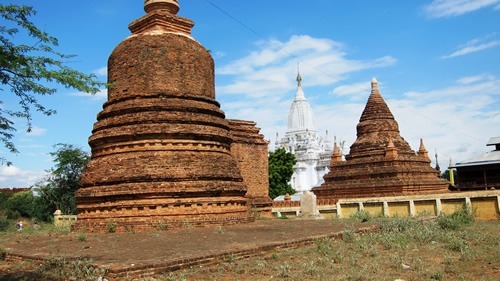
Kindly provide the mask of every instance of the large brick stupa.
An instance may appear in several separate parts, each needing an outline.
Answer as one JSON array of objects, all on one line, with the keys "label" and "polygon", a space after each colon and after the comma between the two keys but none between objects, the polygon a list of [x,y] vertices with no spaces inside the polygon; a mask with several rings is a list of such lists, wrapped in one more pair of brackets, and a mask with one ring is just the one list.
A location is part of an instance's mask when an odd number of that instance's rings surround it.
[{"label": "large brick stupa", "polygon": [[228,122],[215,97],[214,74],[214,62],[208,50],[190,36],[194,22],[178,16],[179,5],[177,0],[145,0],[145,10],[147,14],[129,25],[132,34],[117,46],[110,56],[108,63],[108,82],[112,85],[102,111],[98,115],[89,142],[92,152],[91,160],[82,176],[82,188],[77,191],[78,220],[74,228],[91,231],[118,231],[172,228],[186,226],[223,225],[253,221],[249,201],[245,196],[247,191],[235,158],[231,153],[232,138]]},{"label": "large brick stupa", "polygon": [[318,198],[328,198],[335,199],[357,197],[375,197],[447,192],[448,183],[438,177],[438,171],[430,166],[430,160],[422,140],[418,152],[413,151],[407,142],[401,137],[398,124],[379,91],[377,81],[374,77],[372,81],[372,90],[357,127],[357,138],[350,148],[350,153],[346,155],[344,162],[336,143],[330,165],[330,172],[324,176],[325,182],[319,187],[312,189]]}]

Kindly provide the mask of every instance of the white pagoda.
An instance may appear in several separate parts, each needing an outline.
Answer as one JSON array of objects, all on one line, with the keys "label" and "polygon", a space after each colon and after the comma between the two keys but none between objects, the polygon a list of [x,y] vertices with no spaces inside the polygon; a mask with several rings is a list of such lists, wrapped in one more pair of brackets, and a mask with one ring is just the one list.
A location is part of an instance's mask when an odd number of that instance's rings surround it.
[{"label": "white pagoda", "polygon": [[287,130],[284,137],[280,139],[277,134],[275,148],[284,148],[295,155],[297,160],[292,177],[291,182],[292,188],[299,192],[309,191],[315,186],[319,186],[323,181],[323,177],[329,170],[328,168],[332,152],[332,146],[328,139],[328,130],[324,139],[315,128],[313,111],[304,94],[301,83],[302,79],[299,72],[296,79],[298,84],[295,98],[289,110]]}]

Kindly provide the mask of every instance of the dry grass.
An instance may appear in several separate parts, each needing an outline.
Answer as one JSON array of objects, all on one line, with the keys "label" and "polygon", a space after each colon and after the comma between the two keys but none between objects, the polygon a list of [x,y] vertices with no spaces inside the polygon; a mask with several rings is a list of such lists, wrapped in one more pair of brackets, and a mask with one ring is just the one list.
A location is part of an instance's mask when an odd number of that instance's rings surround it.
[{"label": "dry grass", "polygon": [[[459,214],[455,214],[430,221],[406,218],[370,219],[381,227],[379,233],[365,233],[361,235],[349,231],[350,221],[346,221],[347,231],[343,238],[338,240],[324,239],[318,240],[314,246],[283,250],[259,257],[235,261],[227,259],[224,263],[208,267],[197,267],[166,274],[149,280],[268,280],[272,279],[285,280],[394,280],[398,279],[409,280],[500,280],[500,239],[498,235],[500,228],[498,221],[490,222],[473,222],[469,213],[465,211]],[[354,217],[363,220],[367,218],[361,214],[362,218]]]}]

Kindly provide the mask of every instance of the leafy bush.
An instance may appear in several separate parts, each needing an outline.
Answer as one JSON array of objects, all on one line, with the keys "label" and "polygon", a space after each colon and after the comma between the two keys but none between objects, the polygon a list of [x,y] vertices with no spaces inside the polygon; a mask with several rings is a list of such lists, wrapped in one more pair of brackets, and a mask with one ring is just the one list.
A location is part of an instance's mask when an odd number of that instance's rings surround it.
[{"label": "leafy bush", "polygon": [[8,219],[4,218],[0,218],[0,231],[5,231],[9,228],[10,222]]},{"label": "leafy bush", "polygon": [[4,260],[6,256],[6,253],[4,248],[0,247],[0,260]]},{"label": "leafy bush", "polygon": [[109,222],[107,225],[108,234],[109,233],[114,233],[116,230],[116,223],[112,222]]},{"label": "leafy bush", "polygon": [[470,208],[466,207],[462,209],[457,211],[450,215],[442,214],[442,215],[438,217],[437,222],[439,226],[443,229],[448,229],[455,230],[459,228],[464,225],[472,223],[474,219],[473,213]]},{"label": "leafy bush", "polygon": [[[7,200],[6,205],[7,210],[11,211],[16,212],[21,216],[26,217],[31,217],[33,213],[33,204],[34,198],[33,194],[31,190],[26,191],[18,192],[14,194]],[[11,219],[17,219],[12,217]]]},{"label": "leafy bush", "polygon": [[372,219],[372,215],[368,212],[364,210],[360,210],[350,215],[350,219],[357,221],[364,222],[370,221]]},{"label": "leafy bush", "polygon": [[19,212],[15,210],[11,210],[9,209],[5,211],[5,217],[8,219],[12,220],[16,220],[20,218],[21,216]]}]

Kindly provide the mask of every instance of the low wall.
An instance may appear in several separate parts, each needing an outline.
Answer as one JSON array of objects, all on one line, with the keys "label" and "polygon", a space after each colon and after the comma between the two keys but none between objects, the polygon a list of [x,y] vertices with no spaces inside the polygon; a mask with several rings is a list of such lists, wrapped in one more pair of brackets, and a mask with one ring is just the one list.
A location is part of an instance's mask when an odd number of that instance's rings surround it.
[{"label": "low wall", "polygon": [[61,211],[59,210],[57,210],[54,214],[54,225],[59,227],[63,226],[67,226],[71,225],[75,223],[77,219],[77,215],[62,215]]},{"label": "low wall", "polygon": [[[500,191],[494,190],[488,191],[458,192],[438,194],[385,197],[339,199],[335,204],[324,204],[318,199],[318,211],[325,217],[347,218],[351,215],[361,210],[366,211],[374,216],[398,217],[431,216],[437,216],[441,214],[451,214],[465,206],[470,207],[473,212],[476,219],[483,220],[494,220],[500,218]],[[299,215],[300,211],[300,205],[298,201],[293,201],[297,203],[282,204],[284,203],[273,204],[272,212],[275,217],[294,217]]]}]

